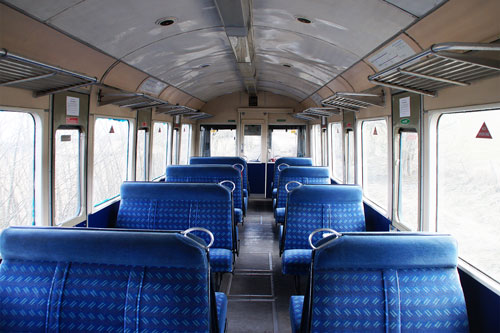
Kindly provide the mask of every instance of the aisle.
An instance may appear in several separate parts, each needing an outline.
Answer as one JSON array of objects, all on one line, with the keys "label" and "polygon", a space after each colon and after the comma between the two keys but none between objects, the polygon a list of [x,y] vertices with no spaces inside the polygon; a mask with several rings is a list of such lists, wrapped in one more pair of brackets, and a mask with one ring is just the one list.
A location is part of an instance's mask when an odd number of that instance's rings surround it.
[{"label": "aisle", "polygon": [[292,277],[282,275],[277,232],[274,223],[271,200],[261,199],[251,199],[249,205],[244,227],[240,227],[240,254],[237,258],[234,275],[226,274],[220,287],[228,296],[228,312],[227,317],[228,323],[227,332],[291,332],[288,309],[290,297],[294,290]]}]

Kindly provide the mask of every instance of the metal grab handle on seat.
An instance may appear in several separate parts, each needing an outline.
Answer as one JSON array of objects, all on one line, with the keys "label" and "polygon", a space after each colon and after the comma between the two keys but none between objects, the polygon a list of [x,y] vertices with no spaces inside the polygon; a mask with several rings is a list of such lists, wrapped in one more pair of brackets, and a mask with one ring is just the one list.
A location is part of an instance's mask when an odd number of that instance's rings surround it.
[{"label": "metal grab handle on seat", "polygon": [[209,244],[204,248],[208,249],[213,245],[214,241],[214,236],[210,230],[200,227],[193,227],[191,228],[190,228],[181,232],[181,234],[187,237],[187,233],[188,234],[194,231],[200,231],[204,232],[208,234],[210,238],[210,240]]},{"label": "metal grab handle on seat", "polygon": [[234,191],[236,187],[235,183],[229,180],[224,180],[218,183],[218,184],[222,186],[227,187],[222,184],[226,183],[230,183],[233,186],[231,190],[230,190],[232,194],[233,192]]},{"label": "metal grab handle on seat", "polygon": [[299,187],[303,185],[303,184],[297,181],[292,181],[288,182],[285,186],[285,189],[288,194],[291,190],[288,189],[288,187],[289,185],[294,183],[299,184]]},{"label": "metal grab handle on seat", "polygon": [[243,165],[239,163],[235,163],[237,164],[233,164],[233,168],[238,169],[239,166],[241,169],[242,170],[239,170],[242,174],[245,168],[244,165]]},{"label": "metal grab handle on seat", "polygon": [[320,232],[327,231],[332,234],[336,236],[337,239],[343,235],[340,233],[339,233],[333,229],[329,228],[320,228],[315,230],[309,235],[308,240],[309,244],[312,249],[316,250],[322,247],[324,245],[317,247],[315,247],[312,243],[312,239],[315,234]]},{"label": "metal grab handle on seat", "polygon": [[277,168],[280,173],[282,171],[281,166],[284,166],[289,167],[291,166],[286,163],[283,163],[279,165],[278,166]]}]

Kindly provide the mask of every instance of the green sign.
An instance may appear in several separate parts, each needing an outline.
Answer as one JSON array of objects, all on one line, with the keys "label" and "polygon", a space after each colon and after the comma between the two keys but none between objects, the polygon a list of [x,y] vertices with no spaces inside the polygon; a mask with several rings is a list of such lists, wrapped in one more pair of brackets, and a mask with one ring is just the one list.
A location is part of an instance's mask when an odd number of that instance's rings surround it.
[{"label": "green sign", "polygon": [[286,119],[278,119],[275,121],[280,122],[286,122]]},{"label": "green sign", "polygon": [[227,120],[229,121],[227,122],[234,123],[237,121],[235,120],[230,119],[231,120]]},{"label": "green sign", "polygon": [[406,118],[404,118],[400,120],[401,124],[405,124],[405,125],[410,123],[410,119]]}]

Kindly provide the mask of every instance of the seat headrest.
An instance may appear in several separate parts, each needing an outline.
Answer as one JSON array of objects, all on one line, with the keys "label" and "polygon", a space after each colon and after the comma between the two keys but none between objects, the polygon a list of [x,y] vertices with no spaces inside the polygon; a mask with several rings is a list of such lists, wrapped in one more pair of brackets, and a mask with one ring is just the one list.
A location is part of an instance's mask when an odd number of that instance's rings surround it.
[{"label": "seat headrest", "polygon": [[307,202],[314,203],[330,203],[353,202],[353,201],[362,203],[362,190],[360,186],[356,185],[304,185],[293,189],[290,193],[288,199],[289,204],[294,202],[303,203]]},{"label": "seat headrest", "polygon": [[235,169],[233,166],[225,164],[196,164],[192,165],[182,165],[168,166],[166,172],[166,177],[240,177],[241,179],[241,174],[239,170]]},{"label": "seat headrest", "polygon": [[218,200],[225,201],[231,201],[231,194],[229,190],[223,186],[213,183],[201,184],[179,183],[151,182],[124,182],[121,186],[121,190],[120,191],[122,200],[131,199],[173,200],[185,200],[208,201]]},{"label": "seat headrest", "polygon": [[88,263],[142,266],[192,268],[209,267],[205,248],[199,239],[174,232],[135,230],[42,227],[11,227],[4,230],[0,237],[0,252],[4,260],[15,260]]},{"label": "seat headrest", "polygon": [[212,157],[191,157],[190,160],[190,164],[234,164],[238,163],[244,165],[248,164],[247,163],[244,158],[235,156],[226,156],[228,157],[220,156],[216,156]]},{"label": "seat headrest", "polygon": [[275,166],[285,163],[291,166],[311,166],[313,165],[312,160],[311,158],[299,157],[280,157],[282,158],[278,158],[275,162]]},{"label": "seat headrest", "polygon": [[457,267],[457,242],[451,235],[415,233],[378,233],[370,232],[368,233],[345,233],[339,238],[335,239],[335,236],[330,236],[320,241],[315,246],[319,248],[314,253],[314,270],[343,269],[401,269],[447,267]]},{"label": "seat headrest", "polygon": [[328,167],[324,167],[302,166],[291,166],[284,169],[280,172],[280,177],[309,177],[326,178],[330,178],[330,172]]}]

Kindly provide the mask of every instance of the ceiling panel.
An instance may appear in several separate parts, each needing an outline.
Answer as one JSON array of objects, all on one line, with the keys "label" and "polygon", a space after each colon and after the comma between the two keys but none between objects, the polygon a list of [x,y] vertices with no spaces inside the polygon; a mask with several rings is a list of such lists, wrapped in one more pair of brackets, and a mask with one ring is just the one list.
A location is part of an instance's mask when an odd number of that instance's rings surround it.
[{"label": "ceiling panel", "polygon": [[42,21],[45,21],[50,18],[77,4],[83,0],[58,0],[44,1],[22,0],[10,0],[5,2],[7,2],[37,18]]},{"label": "ceiling panel", "polygon": [[[380,1],[352,0],[308,1],[268,0],[254,0],[254,27],[266,27],[303,34],[312,39],[319,39],[355,54],[358,58],[364,56],[384,41],[414,21],[414,17],[390,4]],[[300,23],[295,17],[305,17],[313,22],[309,24]]]},{"label": "ceiling panel", "polygon": [[[164,38],[196,30],[222,25],[214,4],[212,0],[149,0],[145,1],[129,0],[86,0],[54,17],[48,21],[48,23],[118,58],[122,57],[133,51]],[[170,26],[161,26],[154,23],[158,20],[167,17],[176,17],[176,22]],[[51,1],[37,1],[36,3],[46,4]]]},{"label": "ceiling panel", "polygon": [[384,0],[387,2],[393,4],[398,7],[418,17],[422,17],[431,10],[448,0],[417,0],[419,1],[411,0]]},{"label": "ceiling panel", "polygon": [[272,68],[270,68],[258,73],[257,78],[259,80],[273,82],[278,85],[281,84],[287,85],[291,85],[302,92],[310,94],[319,89],[322,86],[313,84],[306,80],[301,79],[295,75],[277,71]]}]

